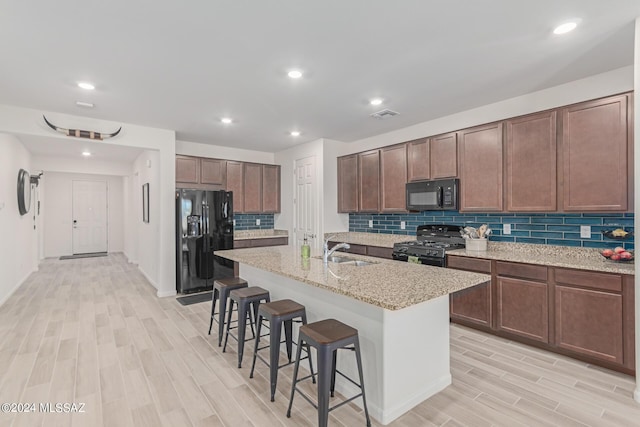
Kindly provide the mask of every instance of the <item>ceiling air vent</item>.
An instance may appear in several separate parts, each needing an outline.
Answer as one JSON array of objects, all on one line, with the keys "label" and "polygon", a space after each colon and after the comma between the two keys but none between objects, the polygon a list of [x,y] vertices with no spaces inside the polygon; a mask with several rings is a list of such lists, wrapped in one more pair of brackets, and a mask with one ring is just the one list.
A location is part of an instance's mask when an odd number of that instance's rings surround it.
[{"label": "ceiling air vent", "polygon": [[395,116],[399,114],[398,112],[388,109],[383,109],[383,110],[373,113],[370,116],[374,118],[381,119],[383,119]]}]

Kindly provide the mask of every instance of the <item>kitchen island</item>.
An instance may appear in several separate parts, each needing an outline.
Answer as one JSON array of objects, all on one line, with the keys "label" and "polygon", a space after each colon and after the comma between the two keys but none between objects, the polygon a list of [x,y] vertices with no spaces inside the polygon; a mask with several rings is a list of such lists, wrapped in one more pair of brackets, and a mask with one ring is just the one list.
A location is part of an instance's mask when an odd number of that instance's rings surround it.
[{"label": "kitchen island", "polygon": [[[311,258],[302,260],[298,246],[275,247],[217,251],[216,255],[238,262],[240,266],[240,276],[249,282],[250,286],[260,286],[270,291],[272,300],[289,298],[305,305],[309,322],[330,318],[335,318],[359,330],[367,401],[371,415],[383,424],[387,424],[451,383],[449,363],[449,294],[490,281],[490,275],[458,271],[349,254],[350,258],[371,262],[362,267],[347,263],[323,263],[320,253],[313,253]],[[358,378],[353,354],[338,354],[338,368],[353,378]],[[338,381],[335,388],[346,397],[356,393],[355,387],[345,381]],[[288,396],[289,390],[279,390]]]}]

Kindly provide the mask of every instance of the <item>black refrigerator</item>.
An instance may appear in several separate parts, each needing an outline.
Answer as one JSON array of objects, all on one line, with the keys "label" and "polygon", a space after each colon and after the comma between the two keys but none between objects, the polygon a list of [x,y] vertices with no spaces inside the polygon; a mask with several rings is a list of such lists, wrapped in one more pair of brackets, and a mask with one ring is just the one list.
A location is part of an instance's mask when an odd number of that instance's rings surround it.
[{"label": "black refrigerator", "polygon": [[176,289],[178,293],[184,294],[209,290],[213,289],[213,281],[220,278],[233,277],[234,273],[233,262],[229,260],[213,255],[214,250],[233,249],[233,209],[232,192],[220,191],[210,191],[191,189],[176,189]]}]

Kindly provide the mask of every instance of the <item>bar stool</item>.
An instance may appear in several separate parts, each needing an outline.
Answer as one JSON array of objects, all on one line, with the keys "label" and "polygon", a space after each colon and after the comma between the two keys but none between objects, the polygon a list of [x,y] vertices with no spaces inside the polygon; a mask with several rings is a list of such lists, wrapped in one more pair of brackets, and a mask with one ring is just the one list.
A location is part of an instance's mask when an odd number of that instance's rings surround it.
[{"label": "bar stool", "polygon": [[[327,427],[329,412],[361,396],[365,413],[367,427],[371,425],[367,408],[358,335],[357,330],[334,319],[327,319],[302,326],[299,331],[298,345],[289,405],[286,416],[290,418],[295,390],[299,393],[318,410],[318,427]],[[301,347],[303,342],[317,349],[318,358],[318,401],[317,405],[295,385],[299,382],[308,379],[308,377],[297,379]],[[339,404],[329,407],[329,395],[334,396],[336,372],[360,388],[362,392]],[[336,369],[336,353],[338,349],[347,349],[355,352],[360,384],[357,383]]]},{"label": "bar stool", "polygon": [[[253,358],[250,378],[253,378],[256,360],[258,358],[270,367],[270,373],[271,401],[274,402],[278,372],[280,368],[290,365],[292,362],[292,347],[293,343],[292,330],[292,326],[293,322],[300,322],[304,325],[307,323],[306,318],[306,310],[304,306],[290,299],[286,299],[262,304],[259,307]],[[259,347],[260,335],[263,320],[269,321],[269,346]],[[279,366],[280,346],[282,342],[286,343],[286,347],[288,359],[288,363]],[[269,363],[257,353],[264,348],[270,348]],[[311,359],[309,356],[310,352],[308,344],[306,347],[307,356],[314,383],[313,368]],[[281,341],[281,333],[283,324],[285,331],[285,341]],[[301,320],[293,320],[299,318]]]},{"label": "bar stool", "polygon": [[[242,278],[236,277],[231,277],[220,279],[214,281],[214,288],[212,294],[212,304],[210,324],[208,334],[210,335],[214,319],[218,322],[218,346],[220,347],[222,343],[222,338],[224,330],[224,318],[226,311],[226,306],[229,295],[230,292],[235,289],[244,288],[248,287],[248,282]],[[217,299],[219,299],[219,304],[218,319],[215,319],[215,307]]]},{"label": "bar stool", "polygon": [[[231,329],[232,315],[234,304],[237,304],[237,313],[238,311],[237,322],[238,336],[231,335],[238,343],[238,368],[241,368],[241,364],[243,356],[246,328],[246,319],[249,315],[252,334],[256,337],[253,325],[258,312],[258,305],[263,301],[267,303],[270,301],[270,295],[268,291],[260,287],[255,286],[232,290],[230,294],[231,303],[229,307],[226,325],[226,331],[223,352],[226,352],[226,348]],[[250,308],[253,308],[253,316],[251,316]]]}]

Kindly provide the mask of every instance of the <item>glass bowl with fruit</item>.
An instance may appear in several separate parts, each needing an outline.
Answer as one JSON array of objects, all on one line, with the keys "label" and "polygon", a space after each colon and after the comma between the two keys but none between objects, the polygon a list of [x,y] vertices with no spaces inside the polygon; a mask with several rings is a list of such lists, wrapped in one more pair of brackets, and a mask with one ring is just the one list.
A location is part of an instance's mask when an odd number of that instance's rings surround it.
[{"label": "glass bowl with fruit", "polygon": [[627,250],[622,247],[617,247],[614,249],[605,249],[600,252],[602,256],[611,261],[618,262],[629,262],[634,260],[634,255],[632,251]]}]

